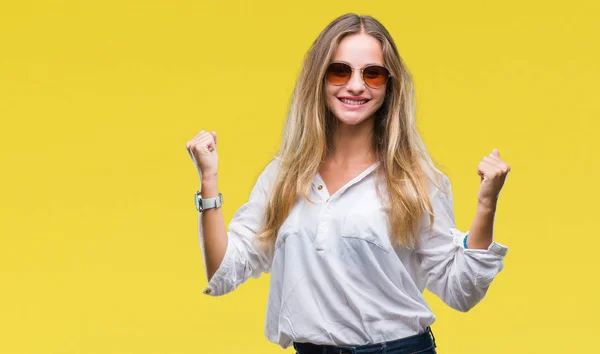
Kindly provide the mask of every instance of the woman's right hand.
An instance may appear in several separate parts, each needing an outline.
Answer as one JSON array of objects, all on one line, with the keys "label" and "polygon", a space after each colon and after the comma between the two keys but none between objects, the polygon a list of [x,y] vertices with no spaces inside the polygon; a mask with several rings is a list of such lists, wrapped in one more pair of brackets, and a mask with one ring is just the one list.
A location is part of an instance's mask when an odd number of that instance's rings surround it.
[{"label": "woman's right hand", "polygon": [[216,148],[217,142],[216,132],[207,132],[202,129],[196,136],[186,143],[186,148],[196,167],[200,178],[204,180],[213,178],[217,179],[218,164],[218,160]]}]

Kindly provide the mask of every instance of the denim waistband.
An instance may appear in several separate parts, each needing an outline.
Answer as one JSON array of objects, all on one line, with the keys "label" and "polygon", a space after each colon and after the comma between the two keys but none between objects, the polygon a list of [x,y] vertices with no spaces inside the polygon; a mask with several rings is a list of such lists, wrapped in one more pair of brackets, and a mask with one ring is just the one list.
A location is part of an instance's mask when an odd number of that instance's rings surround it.
[{"label": "denim waistband", "polygon": [[348,345],[339,346],[327,345],[321,345],[310,343],[306,343],[294,342],[293,345],[298,354],[358,354],[379,353],[383,354],[389,352],[396,354],[412,353],[419,351],[437,347],[435,342],[435,338],[430,327],[427,327],[425,332],[415,335],[395,340],[380,343],[354,346]]}]

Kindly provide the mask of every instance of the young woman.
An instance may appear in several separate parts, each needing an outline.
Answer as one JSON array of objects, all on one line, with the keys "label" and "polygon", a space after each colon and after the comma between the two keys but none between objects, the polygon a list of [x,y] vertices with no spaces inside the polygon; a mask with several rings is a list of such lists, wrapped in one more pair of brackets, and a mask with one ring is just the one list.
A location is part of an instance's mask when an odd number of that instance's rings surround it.
[{"label": "young woman", "polygon": [[202,131],[185,145],[200,174],[200,191],[196,195],[199,218],[199,234],[209,282],[204,294],[218,296],[230,292],[251,277],[259,277],[262,272],[272,272],[264,332],[268,339],[284,348],[293,345],[298,353],[435,353],[435,343],[430,326],[436,320],[422,293],[426,287],[450,306],[460,311],[468,311],[482,299],[495,276],[502,269],[507,247],[493,241],[493,223],[498,197],[510,168],[500,157],[496,149],[477,166],[480,182],[477,211],[469,233],[455,229],[450,181],[433,164],[415,127],[413,90],[411,78],[388,31],[372,17],[347,14],[336,19],[323,30],[308,53],[295,88],[279,154],[265,168],[255,184],[248,201],[237,211],[226,231],[221,210],[222,198],[217,189],[217,133]]}]

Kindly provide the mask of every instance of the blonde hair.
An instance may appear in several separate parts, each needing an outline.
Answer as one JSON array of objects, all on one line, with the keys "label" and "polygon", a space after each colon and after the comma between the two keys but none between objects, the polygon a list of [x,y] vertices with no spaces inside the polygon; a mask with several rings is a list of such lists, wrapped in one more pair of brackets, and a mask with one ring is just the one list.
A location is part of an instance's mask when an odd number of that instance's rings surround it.
[{"label": "blonde hair", "polygon": [[428,212],[431,226],[434,217],[428,194],[426,164],[433,171],[439,172],[433,163],[417,130],[414,117],[415,112],[414,89],[411,76],[404,65],[393,40],[384,26],[372,17],[347,14],[336,18],[321,32],[306,55],[302,69],[293,92],[291,104],[284,129],[282,142],[278,156],[279,171],[272,187],[271,197],[266,206],[263,230],[256,236],[264,250],[273,246],[279,230],[299,196],[309,199],[310,186],[331,144],[332,134],[337,120],[327,107],[324,92],[326,70],[341,40],[351,34],[365,33],[380,41],[383,52],[384,64],[391,74],[383,105],[376,113],[372,144],[378,160],[377,174],[387,188],[388,199],[385,205],[392,241],[411,249],[419,243],[417,229],[423,216]]}]

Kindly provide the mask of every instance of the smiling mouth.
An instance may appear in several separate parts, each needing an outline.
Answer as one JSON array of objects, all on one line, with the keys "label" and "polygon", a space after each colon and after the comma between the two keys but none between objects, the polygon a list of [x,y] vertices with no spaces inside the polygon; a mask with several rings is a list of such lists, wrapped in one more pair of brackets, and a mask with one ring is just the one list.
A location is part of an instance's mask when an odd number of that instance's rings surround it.
[{"label": "smiling mouth", "polygon": [[370,100],[355,100],[344,98],[337,98],[342,102],[346,104],[353,105],[359,106],[357,105],[362,105],[368,102]]}]

